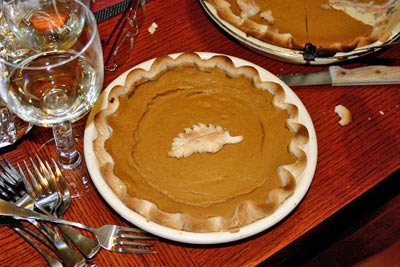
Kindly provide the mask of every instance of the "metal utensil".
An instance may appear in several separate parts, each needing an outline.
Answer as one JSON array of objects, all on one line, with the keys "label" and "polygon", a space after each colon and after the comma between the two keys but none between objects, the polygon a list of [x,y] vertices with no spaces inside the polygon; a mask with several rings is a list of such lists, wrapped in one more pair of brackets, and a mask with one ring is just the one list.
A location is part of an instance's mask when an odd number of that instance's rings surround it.
[{"label": "metal utensil", "polygon": [[347,69],[337,66],[330,66],[327,71],[310,73],[300,73],[278,76],[283,81],[290,86],[299,86],[322,85],[344,86],[361,85],[393,84],[400,84],[400,66],[370,66],[351,69]]},{"label": "metal utensil", "polygon": [[[65,241],[55,229],[53,229],[46,224],[32,219],[27,220],[40,231],[47,239],[50,242],[52,249],[62,261],[64,266],[77,267],[84,266],[86,262],[83,256],[77,252],[68,244]],[[16,171],[12,164],[4,157],[3,158],[7,165],[0,163],[1,168],[6,172],[0,174],[2,182],[6,185],[3,189],[9,197],[16,201],[16,205],[25,205],[23,206],[33,208],[34,204],[38,204],[31,198],[27,194],[20,186],[21,182],[21,177],[14,175]],[[39,201],[43,202],[44,206],[54,202],[59,202],[58,197],[54,198],[54,193],[45,196]],[[51,196],[51,198],[47,197]]]},{"label": "metal utensil", "polygon": [[[0,176],[9,183],[9,190],[14,190],[7,195],[13,195],[16,201],[21,202],[19,196],[24,198],[23,202],[18,205],[26,208],[35,206],[45,212],[49,212],[46,210],[53,210],[57,216],[61,216],[70,204],[70,194],[64,178],[60,170],[54,160],[53,161],[55,171],[54,172],[46,161],[47,167],[37,155],[36,158],[39,163],[38,168],[31,158],[33,172],[25,161],[25,167],[30,178],[29,181],[18,164],[18,171],[4,155],[3,157],[4,164],[0,160],[0,166],[3,170],[4,174],[0,172]],[[85,257],[89,259],[93,257],[100,248],[98,242],[80,233],[74,229],[68,229],[68,226],[61,226],[63,233]],[[49,194],[54,197],[49,198]]]},{"label": "metal utensil", "polygon": [[[77,267],[84,266],[85,262],[82,256],[73,250],[73,248],[69,247],[60,236],[47,225],[45,223],[41,223],[33,219],[27,219],[46,239],[47,241],[43,243],[49,246],[50,249],[53,250],[62,261],[64,267],[70,266],[71,267]],[[23,197],[14,205],[24,205],[26,204],[32,206],[26,199],[27,198]],[[7,192],[8,195],[11,195],[11,192]],[[48,197],[53,198],[53,195]]]},{"label": "metal utensil", "polygon": [[6,220],[2,220],[1,223],[6,225],[12,229],[17,233],[27,242],[39,252],[49,265],[51,267],[63,267],[63,264],[54,256],[49,253],[45,250],[34,240],[31,237],[35,238],[39,242],[45,245],[50,249],[52,249],[51,244],[47,240],[18,221],[11,218],[7,218]]},{"label": "metal utensil", "polygon": [[27,220],[31,219],[53,223],[67,225],[86,230],[94,234],[103,248],[114,251],[121,252],[125,252],[141,254],[150,253],[155,253],[155,251],[150,249],[139,249],[135,247],[147,247],[154,246],[154,244],[134,241],[137,240],[155,240],[155,237],[146,236],[144,231],[137,228],[133,228],[114,225],[104,225],[98,228],[94,228],[80,223],[66,220],[51,216],[46,215],[29,210],[21,208],[12,203],[0,199],[0,216],[6,216],[13,217],[16,219],[22,219]]},{"label": "metal utensil", "polygon": [[[70,204],[71,198],[68,187],[66,184],[65,179],[54,159],[52,159],[54,172],[48,162],[43,160],[36,154],[36,159],[38,163],[38,167],[31,157],[30,160],[33,171],[33,174],[26,161],[23,161],[29,177],[29,181],[19,166],[19,172],[28,194],[35,200],[36,206],[43,213],[47,214],[51,213],[54,216],[62,218],[62,216]],[[61,233],[65,235],[77,248],[86,258],[90,259],[94,257],[101,247],[98,242],[80,233],[74,229],[68,226],[60,225]],[[52,193],[56,193],[58,197],[58,201],[54,202],[51,208],[47,210],[42,207],[38,204],[41,199]]]}]

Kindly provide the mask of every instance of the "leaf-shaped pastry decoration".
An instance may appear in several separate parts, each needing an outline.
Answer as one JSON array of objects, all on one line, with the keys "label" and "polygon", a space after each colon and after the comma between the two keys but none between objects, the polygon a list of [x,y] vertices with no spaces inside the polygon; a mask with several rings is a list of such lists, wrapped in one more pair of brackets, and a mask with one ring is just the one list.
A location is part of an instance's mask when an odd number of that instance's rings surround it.
[{"label": "leaf-shaped pastry decoration", "polygon": [[203,153],[207,152],[211,153],[215,153],[221,149],[226,144],[232,144],[241,142],[244,138],[242,136],[238,136],[232,137],[228,131],[223,129],[221,126],[210,124],[207,125],[202,123],[199,123],[192,126],[192,128],[185,128],[183,132],[178,134],[178,136],[174,138],[172,144],[171,149],[172,150],[168,152],[168,156],[173,157],[179,158],[184,157],[184,158],[188,157],[194,153]]}]

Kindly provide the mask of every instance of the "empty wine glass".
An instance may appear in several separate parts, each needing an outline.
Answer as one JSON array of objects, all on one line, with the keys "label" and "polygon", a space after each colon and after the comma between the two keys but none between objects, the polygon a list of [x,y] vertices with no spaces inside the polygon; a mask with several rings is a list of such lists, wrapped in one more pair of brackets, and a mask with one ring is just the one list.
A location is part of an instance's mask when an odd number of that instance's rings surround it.
[{"label": "empty wine glass", "polygon": [[[3,2],[3,11],[9,23],[18,27],[10,26],[18,42],[18,49],[24,50],[24,56],[11,61],[6,58],[0,58],[0,95],[11,110],[22,119],[36,125],[46,127],[52,127],[60,165],[65,169],[75,170],[81,163],[82,157],[75,147],[71,123],[81,119],[92,108],[98,97],[102,87],[104,72],[101,44],[94,16],[86,5],[76,0],[13,0]],[[85,193],[88,189],[86,184],[74,175],[79,180],[73,182],[73,194],[77,196]],[[21,18],[19,20],[12,18],[13,16]]]}]

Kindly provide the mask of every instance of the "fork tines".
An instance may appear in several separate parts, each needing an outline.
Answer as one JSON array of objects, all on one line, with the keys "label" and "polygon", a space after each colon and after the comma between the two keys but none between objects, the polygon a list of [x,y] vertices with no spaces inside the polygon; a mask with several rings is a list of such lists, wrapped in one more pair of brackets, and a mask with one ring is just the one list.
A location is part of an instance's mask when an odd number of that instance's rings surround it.
[{"label": "fork tines", "polygon": [[0,162],[0,166],[3,171],[4,172],[0,172],[0,174],[1,180],[8,184],[10,186],[17,186],[18,184],[18,179],[20,179],[20,176],[18,172],[14,167],[10,161],[3,155],[2,157],[5,164],[1,161]]},{"label": "fork tines", "polygon": [[19,176],[19,174],[18,172],[13,165],[8,159],[8,158],[3,155],[3,157],[2,155],[3,160],[6,164],[0,161],[0,166],[10,179],[16,182],[16,180],[12,177],[15,176]]},{"label": "fork tines", "polygon": [[156,251],[147,249],[137,249],[129,247],[117,247],[114,251],[122,253],[126,253],[143,254],[152,254],[156,253]]},{"label": "fork tines", "polygon": [[23,196],[24,194],[23,190],[19,187],[19,183],[18,179],[20,179],[20,177],[18,173],[13,166],[4,155],[3,159],[6,164],[0,161],[0,167],[3,171],[0,171],[0,194],[3,199],[8,200],[14,200]]},{"label": "fork tines", "polygon": [[[156,251],[149,249],[132,248],[133,246],[142,247],[153,247],[156,245],[152,243],[147,243],[135,241],[129,241],[132,240],[157,240],[157,238],[152,236],[145,235],[141,235],[139,233],[146,234],[146,232],[138,228],[118,226],[117,240],[115,242],[116,246],[114,250],[120,252],[125,252],[141,254],[152,253],[156,253]],[[129,234],[131,233],[137,233],[135,234]]]}]

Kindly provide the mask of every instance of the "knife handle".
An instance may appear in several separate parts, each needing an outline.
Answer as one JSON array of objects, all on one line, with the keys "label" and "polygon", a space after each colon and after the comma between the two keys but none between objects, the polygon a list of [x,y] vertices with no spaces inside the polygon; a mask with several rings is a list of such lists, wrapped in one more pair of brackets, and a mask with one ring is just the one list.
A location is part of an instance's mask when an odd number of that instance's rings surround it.
[{"label": "knife handle", "polygon": [[351,69],[345,69],[341,67],[337,66],[333,66],[329,67],[329,70],[332,81],[332,85],[336,86],[351,85],[359,85],[382,84],[400,84],[400,66],[382,66],[379,65],[375,66],[370,66]]}]

